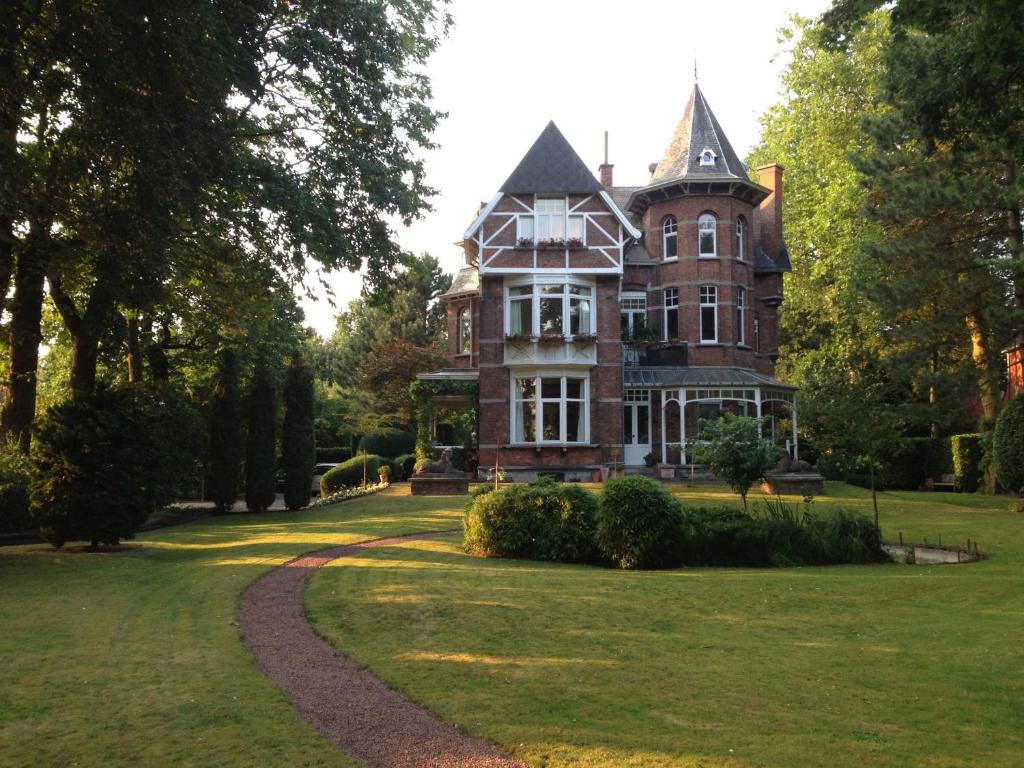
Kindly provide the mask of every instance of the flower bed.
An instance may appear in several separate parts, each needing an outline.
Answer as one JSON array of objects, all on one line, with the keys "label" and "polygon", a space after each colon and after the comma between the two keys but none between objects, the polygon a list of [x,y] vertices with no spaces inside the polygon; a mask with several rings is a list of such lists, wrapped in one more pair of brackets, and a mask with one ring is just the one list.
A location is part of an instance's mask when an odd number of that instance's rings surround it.
[{"label": "flower bed", "polygon": [[364,486],[357,486],[349,488],[342,488],[327,496],[322,496],[313,502],[309,504],[307,508],[313,508],[336,503],[369,495],[383,490],[389,486],[389,483],[377,483]]}]

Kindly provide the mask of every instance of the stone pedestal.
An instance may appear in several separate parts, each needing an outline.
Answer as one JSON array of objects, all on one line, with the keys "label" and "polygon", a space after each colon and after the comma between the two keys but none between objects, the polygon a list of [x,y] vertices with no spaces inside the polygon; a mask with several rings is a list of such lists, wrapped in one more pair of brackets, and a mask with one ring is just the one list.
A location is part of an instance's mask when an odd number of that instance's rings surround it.
[{"label": "stone pedestal", "polygon": [[440,473],[418,473],[410,477],[411,494],[433,496],[468,494],[468,480],[464,474],[460,475]]},{"label": "stone pedestal", "polygon": [[824,477],[816,472],[772,472],[767,475],[761,486],[763,492],[770,495],[824,495]]}]

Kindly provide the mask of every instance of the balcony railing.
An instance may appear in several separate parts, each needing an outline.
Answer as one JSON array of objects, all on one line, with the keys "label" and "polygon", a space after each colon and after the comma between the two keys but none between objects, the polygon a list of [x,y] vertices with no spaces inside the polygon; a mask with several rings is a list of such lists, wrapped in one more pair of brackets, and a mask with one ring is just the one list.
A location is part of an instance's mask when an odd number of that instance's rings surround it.
[{"label": "balcony railing", "polygon": [[686,342],[663,342],[651,344],[641,344],[623,343],[623,365],[629,367],[686,367],[688,363],[688,347]]}]

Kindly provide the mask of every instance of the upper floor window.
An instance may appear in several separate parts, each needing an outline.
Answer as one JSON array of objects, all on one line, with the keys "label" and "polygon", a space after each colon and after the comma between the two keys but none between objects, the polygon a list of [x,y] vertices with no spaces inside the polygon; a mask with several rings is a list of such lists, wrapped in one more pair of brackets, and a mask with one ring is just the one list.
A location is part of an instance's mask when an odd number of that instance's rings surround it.
[{"label": "upper floor window", "polygon": [[516,227],[516,242],[522,245],[542,242],[561,241],[571,238],[583,242],[585,235],[585,227],[584,216],[567,213],[566,198],[536,198],[533,214],[522,214],[517,216]]},{"label": "upper floor window", "polygon": [[459,354],[467,354],[471,353],[472,347],[472,322],[470,308],[464,308],[459,311],[458,318],[458,350]]},{"label": "upper floor window", "polygon": [[713,257],[717,255],[717,244],[716,231],[717,221],[714,215],[706,213],[700,216],[698,220],[698,226],[699,246],[698,253],[700,257]]},{"label": "upper floor window", "polygon": [[747,224],[744,216],[739,216],[736,221],[736,258],[740,260],[744,260],[747,235]]},{"label": "upper floor window", "polygon": [[545,282],[511,286],[507,294],[507,334],[515,336],[567,335],[593,334],[595,321],[593,309],[593,286],[547,278]]},{"label": "upper floor window", "polygon": [[620,310],[621,316],[622,339],[626,340],[634,338],[634,333],[646,327],[646,319],[647,301],[645,293],[623,293],[620,298],[621,306]]},{"label": "upper floor window", "polygon": [[699,290],[700,330],[700,342],[705,343],[712,343],[717,342],[717,286],[701,286]]},{"label": "upper floor window", "polygon": [[737,343],[744,346],[747,343],[745,330],[746,326],[746,315],[747,311],[746,302],[746,289],[742,287],[737,287],[736,303],[737,313]]},{"label": "upper floor window", "polygon": [[662,223],[663,249],[663,259],[677,258],[677,232],[678,228],[677,219],[670,215],[665,217]]},{"label": "upper floor window", "polygon": [[717,155],[709,148],[705,147],[701,153],[699,162],[701,166],[714,166]]},{"label": "upper floor window", "polygon": [[678,288],[666,288],[664,292],[664,340],[673,340],[679,338],[679,301]]}]

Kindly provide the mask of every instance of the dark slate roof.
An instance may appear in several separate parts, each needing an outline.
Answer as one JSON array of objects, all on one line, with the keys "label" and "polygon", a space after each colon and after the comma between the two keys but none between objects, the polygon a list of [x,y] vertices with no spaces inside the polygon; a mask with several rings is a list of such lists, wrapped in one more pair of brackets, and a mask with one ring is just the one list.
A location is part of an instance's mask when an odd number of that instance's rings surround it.
[{"label": "dark slate roof", "polygon": [[464,267],[457,273],[449,290],[439,296],[439,298],[445,298],[474,293],[479,293],[480,288],[478,268],[474,267]]},{"label": "dark slate roof", "polygon": [[657,260],[653,259],[645,247],[641,242],[635,242],[626,250],[624,258],[627,263],[657,263]]},{"label": "dark slate roof", "polygon": [[624,386],[636,388],[641,387],[680,387],[703,388],[733,387],[737,388],[756,387],[765,387],[793,391],[794,387],[751,369],[709,366],[707,367],[627,367],[623,368]]},{"label": "dark slate roof", "polygon": [[[683,178],[712,176],[748,179],[745,168],[733,149],[698,86],[695,84],[692,92],[663,157],[655,169],[650,182],[651,186]],[[701,166],[700,155],[705,148],[710,148],[716,155],[715,164]]]},{"label": "dark slate roof", "polygon": [[754,268],[756,272],[762,273],[781,272],[792,272],[792,266],[788,250],[784,244],[777,258],[773,260],[760,244],[755,250]]},{"label": "dark slate roof", "polygon": [[508,194],[525,193],[598,193],[605,190],[552,121],[546,127],[501,188],[500,192]]}]

